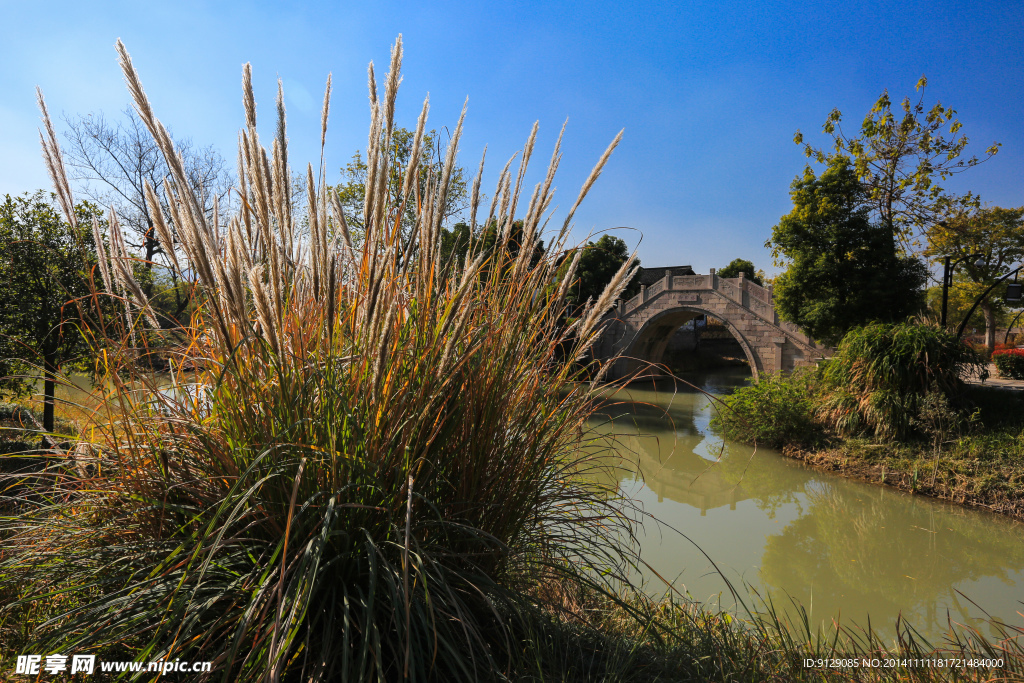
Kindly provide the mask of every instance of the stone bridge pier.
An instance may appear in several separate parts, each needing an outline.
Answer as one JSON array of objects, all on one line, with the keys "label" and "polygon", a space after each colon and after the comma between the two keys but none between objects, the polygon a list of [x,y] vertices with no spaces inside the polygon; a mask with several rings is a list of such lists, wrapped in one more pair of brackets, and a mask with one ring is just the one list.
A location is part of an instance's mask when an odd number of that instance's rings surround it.
[{"label": "stone bridge pier", "polygon": [[[748,280],[742,274],[737,278],[720,278],[713,269],[708,275],[679,275],[680,271],[693,273],[687,266],[660,270],[664,275],[650,284],[641,286],[641,292],[630,301],[620,301],[605,317],[603,334],[594,348],[594,357],[601,360],[616,359],[607,379],[616,380],[647,373],[651,365],[661,363],[669,340],[678,328],[695,317],[705,315],[721,321],[741,345],[755,379],[763,373],[789,372],[799,367],[813,365],[820,359],[831,355],[831,349],[817,344],[791,323],[779,320],[772,301],[771,291]],[[646,280],[651,281],[650,269],[645,269]]]}]

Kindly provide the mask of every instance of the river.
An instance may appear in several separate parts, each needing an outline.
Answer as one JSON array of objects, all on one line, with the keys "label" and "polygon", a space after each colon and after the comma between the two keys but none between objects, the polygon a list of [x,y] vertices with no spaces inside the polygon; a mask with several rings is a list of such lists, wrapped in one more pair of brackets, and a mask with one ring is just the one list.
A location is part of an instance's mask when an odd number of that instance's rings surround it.
[{"label": "river", "polygon": [[[680,591],[698,600],[730,610],[738,608],[724,580],[729,579],[749,606],[761,604],[754,593],[769,597],[777,609],[795,615],[794,601],[805,608],[812,627],[829,631],[833,619],[850,628],[870,624],[877,634],[890,641],[894,636],[897,617],[901,616],[934,645],[940,645],[951,622],[978,628],[992,636],[991,618],[1019,627],[1024,624],[1024,525],[1012,519],[813,470],[774,451],[725,441],[709,428],[713,401],[696,389],[667,380],[628,387],[616,394],[592,425],[598,431],[615,434],[619,491],[637,500],[644,511],[666,525],[646,521],[640,535],[641,557]],[[721,395],[742,384],[749,373],[730,370],[686,377],[705,392]],[[659,596],[668,589],[652,572],[645,572],[646,591]]]}]

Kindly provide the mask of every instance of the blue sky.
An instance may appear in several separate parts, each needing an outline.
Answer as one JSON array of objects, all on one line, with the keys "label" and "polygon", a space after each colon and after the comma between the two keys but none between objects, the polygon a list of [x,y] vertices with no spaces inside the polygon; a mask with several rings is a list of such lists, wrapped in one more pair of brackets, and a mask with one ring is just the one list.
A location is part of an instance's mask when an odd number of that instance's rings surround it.
[{"label": "blue sky", "polygon": [[398,123],[412,128],[424,95],[430,92],[432,126],[454,125],[465,97],[470,98],[460,163],[474,170],[484,145],[488,145],[487,189],[508,157],[521,146],[535,120],[541,121],[534,175],[539,177],[563,120],[569,118],[558,185],[561,206],[567,209],[595,160],[618,131],[625,128],[624,140],[576,219],[577,235],[627,225],[637,231],[617,233],[638,250],[645,266],[691,263],[700,273],[742,256],[773,272],[764,243],[778,218],[789,210],[788,185],[806,162],[792,138],[799,128],[811,142],[826,143],[820,129],[829,111],[838,106],[852,125],[859,122],[884,88],[897,100],[911,94],[919,76],[928,75],[927,104],[938,99],[956,109],[977,154],[994,141],[1004,143],[999,155],[949,184],[954,190],[979,192],[984,201],[1001,206],[1024,206],[1024,52],[1024,3],[883,2],[410,3],[136,2],[0,2],[0,194],[28,191],[49,185],[39,156],[34,88],[41,85],[52,113],[118,112],[128,101],[112,45],[120,37],[130,51],[159,117],[178,135],[215,146],[231,161],[243,115],[240,100],[241,64],[252,61],[261,126],[271,135],[276,77],[284,79],[293,165],[317,159],[319,108],[327,72],[333,72],[334,92],[328,141],[328,166],[336,171],[365,142],[368,119],[365,66],[372,59],[382,79],[395,35],[402,33],[406,50]]}]

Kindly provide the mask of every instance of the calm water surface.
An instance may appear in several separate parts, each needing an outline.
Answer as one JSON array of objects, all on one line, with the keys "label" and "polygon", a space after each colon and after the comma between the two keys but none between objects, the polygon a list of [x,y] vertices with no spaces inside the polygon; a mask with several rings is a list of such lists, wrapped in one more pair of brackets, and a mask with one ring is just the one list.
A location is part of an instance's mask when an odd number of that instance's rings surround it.
[{"label": "calm water surface", "polygon": [[[936,645],[948,629],[949,620],[991,631],[985,614],[1009,624],[1024,627],[1024,524],[987,513],[817,472],[770,450],[723,441],[709,427],[712,400],[695,389],[670,382],[630,386],[616,394],[603,411],[608,419],[593,422],[594,429],[616,433],[620,491],[639,500],[644,511],[691,538],[692,543],[672,529],[647,521],[640,536],[642,557],[661,575],[694,598],[734,609],[737,604],[707,555],[750,604],[744,584],[791,612],[793,599],[806,608],[812,624],[827,627],[835,618],[845,625],[870,625],[884,637],[892,638],[899,614]],[[743,373],[725,372],[687,378],[711,394],[725,394],[744,382]],[[653,576],[645,576],[649,593],[664,594],[665,585]]]}]

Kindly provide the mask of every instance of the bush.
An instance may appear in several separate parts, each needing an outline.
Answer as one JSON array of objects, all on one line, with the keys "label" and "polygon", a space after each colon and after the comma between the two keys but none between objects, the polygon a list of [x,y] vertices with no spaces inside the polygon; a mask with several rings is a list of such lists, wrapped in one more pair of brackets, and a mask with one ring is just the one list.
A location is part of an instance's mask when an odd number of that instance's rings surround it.
[{"label": "bush", "polygon": [[968,375],[987,376],[983,360],[974,350],[938,327],[907,322],[899,324],[873,324],[852,330],[843,338],[834,357],[827,362],[822,373],[822,395],[815,414],[832,428],[846,435],[867,431],[882,439],[902,439],[914,432],[921,408],[929,392],[938,392],[954,404],[964,385],[962,378]]},{"label": "bush", "polygon": [[803,371],[788,375],[766,375],[750,386],[738,388],[733,394],[723,400],[724,405],[712,418],[712,427],[719,430],[725,438],[776,448],[789,444],[811,446],[822,438],[822,430],[814,419],[813,372]]},{"label": "bush", "polygon": [[[210,227],[120,45],[123,68],[141,116],[168,160],[181,201],[172,202],[182,272],[196,273],[203,303],[172,355],[186,389],[159,392],[135,361],[136,330],[123,328],[125,316],[106,321],[103,334],[121,336],[105,351],[104,381],[116,386],[84,428],[105,460],[88,482],[60,476],[28,512],[1,523],[0,583],[20,590],[9,611],[56,593],[62,617],[32,626],[21,652],[92,651],[121,659],[214,661],[217,680],[504,680],[539,664],[524,643],[539,611],[557,614],[559,590],[539,591],[537,585],[598,587],[611,595],[627,569],[630,523],[615,489],[580,474],[601,464],[580,441],[598,391],[574,369],[596,338],[598,322],[630,276],[628,261],[599,300],[569,330],[563,325],[565,287],[557,274],[572,214],[543,257],[535,259],[558,153],[553,156],[547,184],[521,210],[527,218],[519,245],[482,252],[479,241],[458,263],[439,263],[439,213],[462,128],[455,127],[444,172],[409,167],[407,183],[417,183],[415,223],[408,232],[395,219],[406,206],[381,188],[394,181],[387,158],[401,54],[398,44],[382,103],[374,91],[362,240],[351,241],[339,199],[309,169],[305,215],[293,215],[282,107],[272,153],[258,144],[251,88],[246,86],[248,128],[241,133],[241,215]],[[120,258],[117,274],[140,314],[148,307]],[[499,224],[508,225],[519,188],[504,184]],[[157,232],[170,244],[169,222],[152,196]]]},{"label": "bush", "polygon": [[1015,349],[1005,349],[994,351],[992,359],[1001,376],[1013,379],[1024,379],[1024,349]]}]

